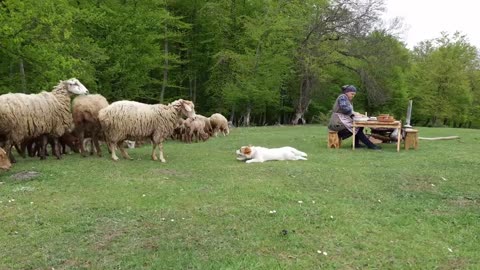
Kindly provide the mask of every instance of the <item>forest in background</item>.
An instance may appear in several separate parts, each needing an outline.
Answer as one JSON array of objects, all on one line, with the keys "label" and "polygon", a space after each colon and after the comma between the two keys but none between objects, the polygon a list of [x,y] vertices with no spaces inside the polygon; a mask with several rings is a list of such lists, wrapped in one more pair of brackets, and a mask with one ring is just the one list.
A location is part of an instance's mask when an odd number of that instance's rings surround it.
[{"label": "forest in background", "polygon": [[443,33],[436,39],[423,41],[410,50],[398,37],[402,21],[383,22],[381,18],[384,11],[384,0],[103,0],[0,0],[0,94],[11,92],[34,93],[51,89],[60,80],[76,77],[92,92],[104,95],[110,102],[125,99],[149,103],[166,103],[179,98],[194,100],[197,113],[208,116],[219,111],[236,125],[264,125],[302,123],[325,123],[342,84],[354,84],[359,90],[354,104],[356,111],[373,114],[390,113],[398,119],[405,118],[408,100],[413,100],[412,124],[420,126],[438,126],[480,128],[480,63],[479,50],[468,42],[468,38],[460,33],[450,34]]}]

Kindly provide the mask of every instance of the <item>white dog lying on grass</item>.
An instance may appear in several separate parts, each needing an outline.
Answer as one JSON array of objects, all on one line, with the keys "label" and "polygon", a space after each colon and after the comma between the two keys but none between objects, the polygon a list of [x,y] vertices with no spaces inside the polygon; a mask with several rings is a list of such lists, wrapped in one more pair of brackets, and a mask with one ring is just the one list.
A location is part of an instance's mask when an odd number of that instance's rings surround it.
[{"label": "white dog lying on grass", "polygon": [[238,161],[239,160],[246,160],[246,163],[262,162],[266,161],[275,160],[306,160],[307,154],[296,149],[292,147],[270,148],[261,147],[257,146],[243,146],[236,151]]}]

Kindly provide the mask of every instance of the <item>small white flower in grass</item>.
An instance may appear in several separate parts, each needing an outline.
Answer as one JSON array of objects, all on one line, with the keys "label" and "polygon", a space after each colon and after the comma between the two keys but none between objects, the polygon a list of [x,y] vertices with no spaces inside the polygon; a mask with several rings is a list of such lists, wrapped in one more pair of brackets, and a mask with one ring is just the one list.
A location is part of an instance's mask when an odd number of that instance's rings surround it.
[{"label": "small white flower in grass", "polygon": [[300,200],[300,201],[297,202],[300,204],[302,204],[304,202]]},{"label": "small white flower in grass", "polygon": [[161,218],[162,222],[163,221],[167,220],[165,218]]},{"label": "small white flower in grass", "polygon": [[275,214],[276,212],[276,210],[272,210],[268,212],[271,214]]},{"label": "small white flower in grass", "polygon": [[315,204],[315,201],[313,199],[312,203]]},{"label": "small white flower in grass", "polygon": [[381,200],[379,198],[378,202],[381,203]]},{"label": "small white flower in grass", "polygon": [[330,217],[332,220],[334,218],[332,214]]},{"label": "small white flower in grass", "polygon": [[323,251],[323,255],[326,256],[329,254],[325,251]]},{"label": "small white flower in grass", "polygon": [[435,184],[432,183],[431,186],[434,187],[435,187]]},{"label": "small white flower in grass", "polygon": [[142,194],[142,197],[145,197],[146,195],[147,194]]},{"label": "small white flower in grass", "polygon": [[443,177],[441,177],[442,180],[447,181],[447,179]]},{"label": "small white flower in grass", "polygon": [[176,220],[172,219],[169,221],[173,222]]},{"label": "small white flower in grass", "polygon": [[448,248],[449,253],[450,252],[452,252],[454,251],[450,248]]},{"label": "small white flower in grass", "polygon": [[30,204],[34,204],[34,202],[30,202]]},{"label": "small white flower in grass", "polygon": [[317,250],[318,255],[319,254],[322,254],[322,251],[321,250]]}]

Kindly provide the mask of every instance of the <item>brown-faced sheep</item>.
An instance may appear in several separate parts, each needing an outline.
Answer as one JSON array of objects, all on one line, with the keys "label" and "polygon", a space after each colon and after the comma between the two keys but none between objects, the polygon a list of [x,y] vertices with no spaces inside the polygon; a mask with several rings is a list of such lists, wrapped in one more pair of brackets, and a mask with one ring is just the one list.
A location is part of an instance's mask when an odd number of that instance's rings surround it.
[{"label": "brown-faced sheep", "polygon": [[[101,128],[100,123],[98,119],[98,114],[100,110],[108,106],[109,104],[106,98],[101,95],[97,94],[92,94],[94,95],[78,96],[73,100],[72,109],[73,119],[75,126],[75,133],[81,142],[85,139],[85,132],[87,132],[91,135],[92,142],[95,147],[98,156],[102,156],[101,149],[99,143],[99,137],[101,137]],[[83,142],[80,145],[80,151],[82,156],[86,156],[86,152],[83,146]]]},{"label": "brown-faced sheep", "polygon": [[9,170],[11,167],[11,163],[6,152],[5,152],[3,148],[0,148],[0,169],[3,170]]},{"label": "brown-faced sheep", "polygon": [[70,103],[72,95],[81,95],[88,94],[88,90],[85,87],[79,80],[74,78],[62,81],[50,92],[44,91],[38,94],[9,93],[0,96],[0,133],[6,136],[5,150],[8,154],[12,162],[16,162],[11,152],[12,145],[19,144],[24,140],[37,137],[44,134],[51,134],[55,139],[55,143],[58,147],[58,138],[66,132],[73,128],[73,122]]},{"label": "brown-faced sheep", "polygon": [[224,136],[228,135],[229,133],[229,128],[227,119],[221,114],[219,113],[215,113],[210,116],[210,123],[213,130],[213,133],[216,138],[218,134],[218,132],[222,132]]},{"label": "brown-faced sheep", "polygon": [[159,157],[161,162],[166,162],[163,155],[163,141],[170,137],[178,123],[178,119],[184,115],[190,118],[195,118],[194,104],[190,101],[179,99],[167,105],[159,104],[152,105],[131,101],[118,101],[99,111],[99,118],[101,126],[105,136],[105,140],[111,152],[111,156],[113,160],[119,160],[115,153],[117,145],[120,150],[123,157],[127,159],[131,159],[125,150],[122,145],[124,140],[134,140],[151,139],[153,147],[151,156],[153,160],[157,160],[156,148],[159,147]]}]

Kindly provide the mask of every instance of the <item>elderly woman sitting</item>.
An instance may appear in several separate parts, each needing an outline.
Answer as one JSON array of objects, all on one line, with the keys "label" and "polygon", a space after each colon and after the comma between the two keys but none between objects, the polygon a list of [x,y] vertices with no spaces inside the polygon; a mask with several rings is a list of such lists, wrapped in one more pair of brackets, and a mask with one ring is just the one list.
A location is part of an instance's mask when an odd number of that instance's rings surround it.
[{"label": "elderly woman sitting", "polygon": [[[356,94],[357,90],[353,85],[346,85],[342,87],[342,94],[339,95],[336,100],[332,110],[332,115],[328,127],[330,130],[337,131],[340,138],[343,140],[353,135],[353,132],[356,132],[355,141],[355,146],[359,148],[367,146],[370,149],[376,150],[380,150],[381,148],[370,141],[366,136],[363,131],[363,127],[353,130],[353,117],[361,114],[354,112],[352,101]],[[361,140],[364,145],[359,144]]]}]

